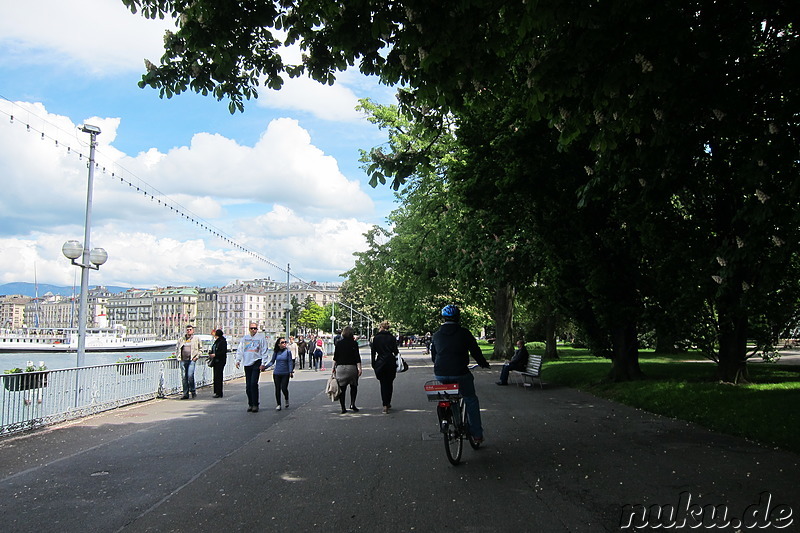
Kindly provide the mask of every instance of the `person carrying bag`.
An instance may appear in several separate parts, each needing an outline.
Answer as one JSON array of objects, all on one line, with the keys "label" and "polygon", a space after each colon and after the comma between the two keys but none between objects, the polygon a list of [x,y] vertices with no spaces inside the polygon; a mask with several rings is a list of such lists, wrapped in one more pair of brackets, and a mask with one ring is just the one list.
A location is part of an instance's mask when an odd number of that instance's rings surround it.
[{"label": "person carrying bag", "polygon": [[398,372],[398,367],[405,371],[408,367],[400,355],[396,339],[389,329],[390,325],[388,321],[384,321],[379,326],[379,330],[373,338],[371,345],[371,361],[376,377],[380,381],[381,396],[384,415],[390,411],[393,392],[393,382]]}]

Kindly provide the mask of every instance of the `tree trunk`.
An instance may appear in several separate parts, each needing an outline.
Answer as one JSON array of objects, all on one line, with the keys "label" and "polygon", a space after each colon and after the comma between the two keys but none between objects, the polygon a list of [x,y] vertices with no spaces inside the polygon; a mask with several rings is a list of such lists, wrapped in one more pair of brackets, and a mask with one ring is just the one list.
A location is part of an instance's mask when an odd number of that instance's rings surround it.
[{"label": "tree trunk", "polygon": [[720,309],[719,328],[719,353],[717,373],[721,381],[732,383],[747,382],[748,377],[746,364],[748,320],[741,311],[735,311],[727,312]]},{"label": "tree trunk", "polygon": [[679,351],[676,347],[676,336],[665,327],[656,327],[656,344],[655,351],[656,353],[671,354],[676,353]]},{"label": "tree trunk", "polygon": [[640,379],[644,376],[639,366],[638,351],[637,330],[635,324],[629,323],[613,328],[611,333],[612,339],[612,368],[609,375],[609,379],[616,382]]},{"label": "tree trunk", "polygon": [[546,310],[546,315],[544,324],[545,332],[545,348],[544,359],[555,360],[559,359],[556,344],[556,334],[555,329],[556,323],[556,319],[553,313],[553,306],[547,303]]},{"label": "tree trunk", "polygon": [[510,359],[514,351],[514,344],[512,332],[513,307],[515,295],[515,288],[510,284],[504,284],[496,287],[494,298],[495,340],[493,356],[494,359]]}]

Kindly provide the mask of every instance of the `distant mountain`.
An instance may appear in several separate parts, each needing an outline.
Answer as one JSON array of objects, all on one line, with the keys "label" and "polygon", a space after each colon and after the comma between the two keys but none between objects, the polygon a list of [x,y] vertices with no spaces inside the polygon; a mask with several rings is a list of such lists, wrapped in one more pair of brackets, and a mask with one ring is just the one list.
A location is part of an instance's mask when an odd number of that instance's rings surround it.
[{"label": "distant mountain", "polygon": [[[36,286],[34,283],[22,282],[14,282],[0,285],[0,295],[21,295],[33,297],[36,295]],[[71,296],[73,292],[77,295],[80,291],[79,286],[74,289],[71,287],[66,287],[47,284],[38,284],[38,291],[39,297],[49,292],[56,295]],[[115,294],[126,291],[130,287],[108,286],[105,288],[110,292]],[[89,287],[94,288],[94,284]]]}]

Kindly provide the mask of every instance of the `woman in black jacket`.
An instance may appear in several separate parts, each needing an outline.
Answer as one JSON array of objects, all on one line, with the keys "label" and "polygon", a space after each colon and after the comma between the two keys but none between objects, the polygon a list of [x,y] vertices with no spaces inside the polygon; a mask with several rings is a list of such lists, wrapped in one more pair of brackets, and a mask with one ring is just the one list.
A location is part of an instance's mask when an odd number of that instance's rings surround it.
[{"label": "woman in black jacket", "polygon": [[223,373],[227,358],[228,347],[222,329],[218,329],[213,332],[215,339],[209,352],[209,356],[213,362],[213,398],[219,398],[223,396]]},{"label": "woman in black jacket", "polygon": [[389,331],[390,325],[388,321],[384,321],[379,326],[379,330],[373,338],[371,345],[371,356],[372,366],[375,372],[376,377],[380,383],[381,395],[384,415],[388,413],[391,407],[391,403],[393,392],[393,382],[397,373],[397,360],[396,358],[399,353],[398,346],[395,337]]},{"label": "woman in black jacket", "polygon": [[345,408],[345,394],[348,384],[350,387],[350,408],[354,413],[359,411],[355,404],[357,395],[358,379],[362,373],[362,367],[358,344],[354,337],[354,331],[352,327],[346,326],[342,332],[342,339],[335,345],[334,356],[333,374],[337,381],[341,390],[339,398],[341,406],[341,411],[343,414],[347,412]]}]

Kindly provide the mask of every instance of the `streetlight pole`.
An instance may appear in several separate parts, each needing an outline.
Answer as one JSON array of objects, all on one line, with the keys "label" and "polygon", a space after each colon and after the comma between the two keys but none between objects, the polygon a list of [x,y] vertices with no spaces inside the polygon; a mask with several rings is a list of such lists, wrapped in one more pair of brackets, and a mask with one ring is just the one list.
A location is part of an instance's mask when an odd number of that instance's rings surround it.
[{"label": "streetlight pole", "polygon": [[[67,241],[62,247],[63,254],[71,260],[73,264],[81,267],[81,284],[79,305],[78,342],[76,367],[84,367],[87,318],[88,310],[88,291],[89,269],[97,269],[107,261],[107,253],[101,248],[91,249],[90,244],[94,170],[95,162],[96,138],[101,132],[100,128],[85,123],[81,128],[81,132],[90,133],[90,148],[84,240],[83,244],[74,241]],[[81,256],[81,262],[75,261]]]},{"label": "streetlight pole", "polygon": [[[83,125],[81,131],[90,134],[90,147],[87,194],[85,221],[84,243],[82,255],[82,265],[89,265],[90,253],[91,218],[93,195],[93,185],[95,161],[96,139],[101,129],[88,125]],[[84,266],[81,270],[81,287],[79,305],[79,324],[77,356],[77,367],[84,367],[87,316],[88,306],[88,295],[89,269]]]},{"label": "streetlight pole", "polygon": [[335,319],[336,321],[335,312],[335,300],[333,299],[331,301],[332,307],[331,322],[332,326],[332,330],[331,334],[333,339],[335,336]]},{"label": "streetlight pole", "polygon": [[286,340],[288,345],[291,328],[290,330],[291,311],[292,307],[291,303],[290,288],[290,264],[287,263],[287,292],[286,313]]}]

